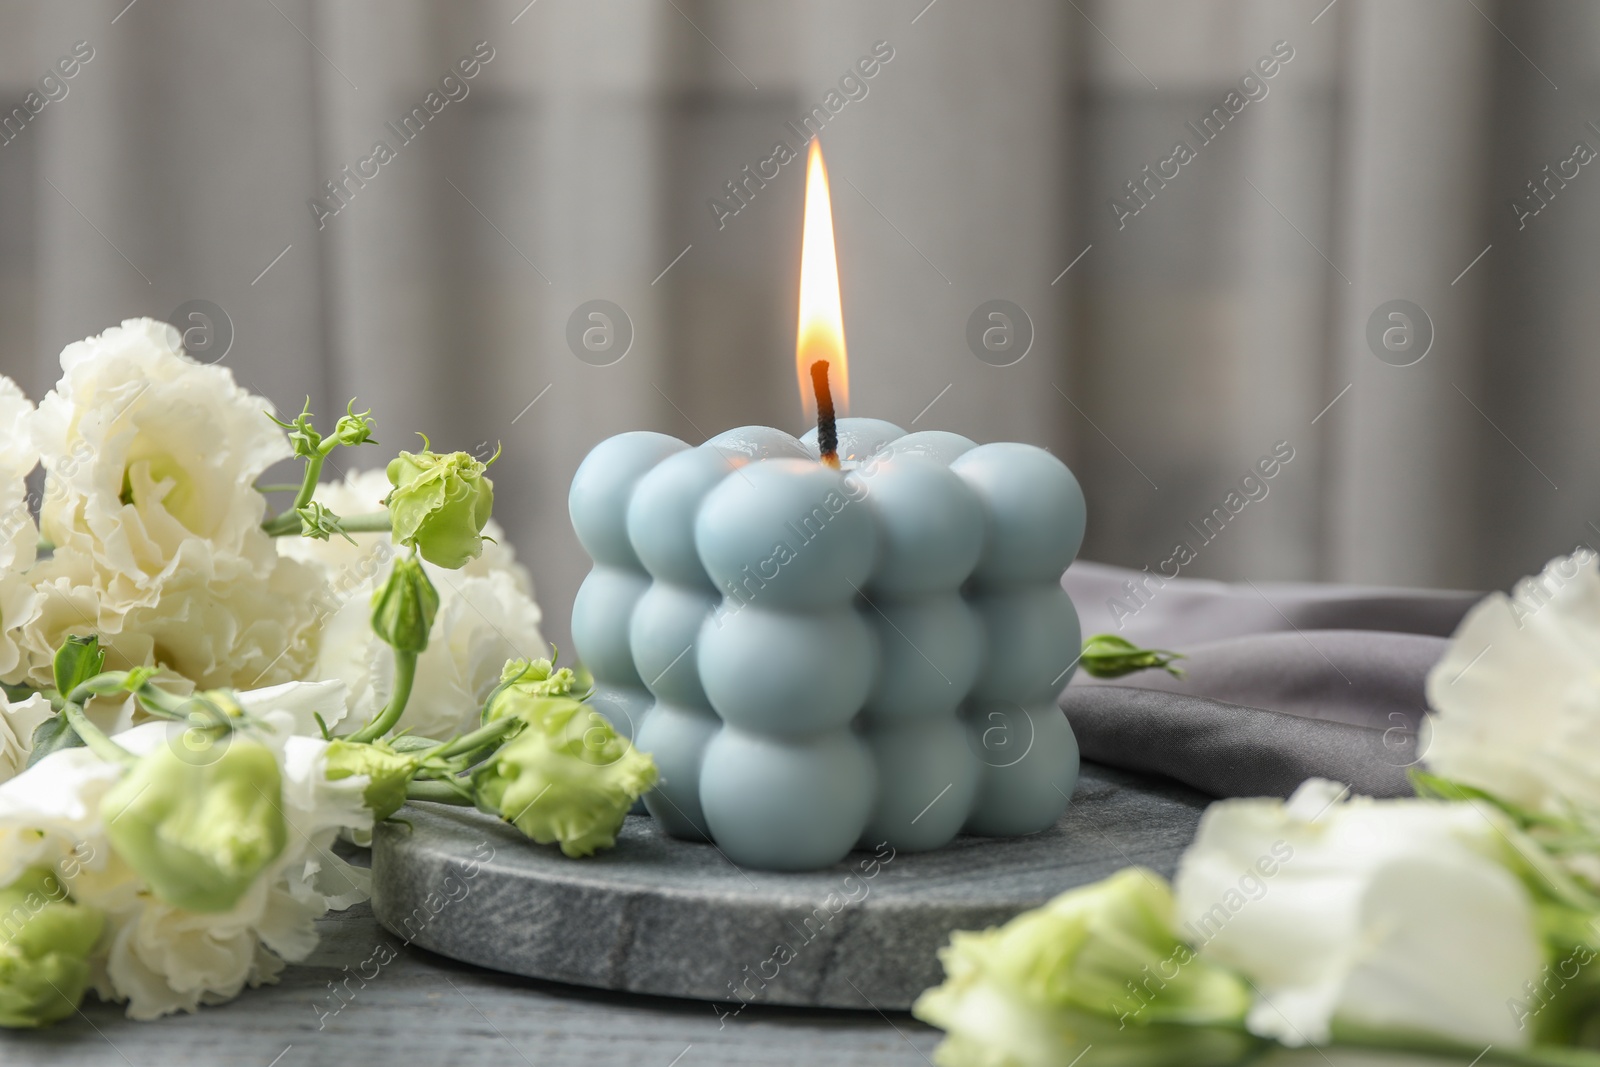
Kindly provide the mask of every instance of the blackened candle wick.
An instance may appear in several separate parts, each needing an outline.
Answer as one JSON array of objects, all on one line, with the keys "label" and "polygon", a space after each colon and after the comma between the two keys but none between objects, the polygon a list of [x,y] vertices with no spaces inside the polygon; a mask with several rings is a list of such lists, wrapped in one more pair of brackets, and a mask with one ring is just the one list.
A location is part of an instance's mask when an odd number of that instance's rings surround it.
[{"label": "blackened candle wick", "polygon": [[817,440],[821,462],[828,467],[839,470],[840,464],[837,452],[838,442],[835,412],[828,379],[828,361],[818,360],[812,364],[810,369],[817,406]]}]

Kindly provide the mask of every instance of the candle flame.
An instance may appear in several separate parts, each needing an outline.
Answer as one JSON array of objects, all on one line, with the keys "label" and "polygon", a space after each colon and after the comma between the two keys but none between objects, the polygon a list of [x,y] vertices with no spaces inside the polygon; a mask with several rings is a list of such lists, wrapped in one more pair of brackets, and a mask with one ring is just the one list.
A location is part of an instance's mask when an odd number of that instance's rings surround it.
[{"label": "candle flame", "polygon": [[848,412],[849,378],[828,180],[819,140],[812,139],[808,156],[800,280],[796,367],[799,389],[808,422],[816,420],[816,401],[812,390],[811,365],[819,360],[827,361],[829,381],[836,409],[842,415]]}]

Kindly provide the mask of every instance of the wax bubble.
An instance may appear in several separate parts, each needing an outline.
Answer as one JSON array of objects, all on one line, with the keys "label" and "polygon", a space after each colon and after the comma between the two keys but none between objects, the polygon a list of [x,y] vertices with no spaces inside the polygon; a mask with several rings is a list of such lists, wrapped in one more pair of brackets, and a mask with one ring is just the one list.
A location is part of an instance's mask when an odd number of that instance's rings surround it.
[{"label": "wax bubble", "polygon": [[661,775],[659,784],[643,797],[645,807],[671,837],[689,840],[707,840],[709,835],[700,799],[699,779],[706,746],[722,725],[710,712],[657,701],[645,718],[635,742],[638,749],[651,755]]},{"label": "wax bubble", "polygon": [[886,450],[886,454],[895,456],[920,455],[948,465],[961,455],[977,447],[975,442],[961,435],[946,431],[930,430],[908,434],[892,442]]},{"label": "wax bubble", "polygon": [[727,458],[715,451],[704,447],[677,453],[665,459],[639,479],[627,511],[628,538],[644,568],[658,579],[684,586],[710,590],[714,588],[699,559],[694,542],[694,519],[706,495],[745,460]]},{"label": "wax bubble", "polygon": [[740,457],[747,462],[778,458],[791,458],[796,459],[815,458],[815,452],[808,452],[805,446],[793,436],[771,427],[757,425],[731,429],[708,439],[701,447],[711,449],[730,457]]},{"label": "wax bubble", "polygon": [[848,603],[866,580],[876,556],[876,536],[871,514],[838,472],[811,461],[777,459],[754,463],[721,481],[704,500],[696,521],[695,542],[700,559],[719,590],[738,603],[756,603],[765,608],[814,608]]},{"label": "wax bubble", "polygon": [[[1053,702],[1025,707],[1006,703],[974,705],[966,717],[970,742],[985,764],[973,809],[964,829],[969,833],[997,836],[1013,836],[1038,832],[1053,826],[1067,807],[1079,774],[1079,747],[1067,718]],[[1002,729],[1013,735],[1003,745],[997,740]],[[1016,751],[1001,752],[1005,745],[1012,745]]]},{"label": "wax bubble", "polygon": [[636,604],[650,583],[648,577],[641,573],[614,567],[596,567],[584,580],[575,599],[571,623],[573,638],[586,666],[599,678],[615,685],[641,685],[629,644],[629,620]]},{"label": "wax bubble", "polygon": [[873,728],[895,719],[928,722],[952,715],[973,684],[984,654],[984,635],[977,619],[962,597],[954,592],[907,601],[875,601],[859,610],[861,615],[877,632],[882,663],[865,710]]},{"label": "wax bubble", "polygon": [[1080,620],[1067,593],[1057,584],[975,596],[970,602],[987,635],[985,663],[971,694],[975,699],[1007,701],[1030,704],[1052,699],[1067,685],[1081,648]]},{"label": "wax bubble", "polygon": [[877,523],[880,539],[879,563],[870,580],[870,593],[909,596],[958,588],[974,570],[982,550],[985,530],[983,510],[974,491],[947,467],[921,456],[896,456],[872,465],[871,473],[861,473],[859,483]]},{"label": "wax bubble", "polygon": [[961,829],[971,809],[979,785],[981,764],[969,749],[965,726],[951,715],[925,722],[910,722],[872,730],[866,737],[878,769],[879,785],[873,812],[862,834],[861,848],[871,848],[886,840],[896,851],[924,851],[947,845]]},{"label": "wax bubble", "polygon": [[1042,449],[1021,443],[995,443],[979,446],[956,459],[950,467],[974,489],[983,503],[986,519],[985,547],[972,579],[981,587],[1000,589],[1032,583],[1057,581],[1082,544],[1087,508],[1077,480],[1063,463]]},{"label": "wax bubble", "polygon": [[706,621],[698,642],[700,680],[712,706],[727,723],[767,734],[795,736],[846,727],[861,707],[872,686],[877,647],[873,632],[849,605],[830,610],[799,613],[767,611],[752,607]]},{"label": "wax bubble", "polygon": [[708,745],[701,772],[701,797],[707,823],[719,846],[744,866],[776,870],[814,870],[841,861],[859,840],[874,799],[876,770],[865,744],[850,731],[833,731],[803,739],[765,738],[730,727],[722,730]]},{"label": "wax bubble", "polygon": [[706,698],[700,683],[694,646],[703,623],[717,605],[717,597],[707,589],[702,591],[657,581],[640,597],[630,620],[629,642],[638,672],[645,685],[659,699],[677,703],[704,704]]},{"label": "wax bubble", "polygon": [[645,431],[634,431],[614,436],[600,443],[588,455],[575,473],[569,493],[569,514],[580,543],[596,563],[637,568],[641,565],[627,537],[626,515],[630,497],[639,478],[666,457],[689,447],[685,442],[667,435]]}]

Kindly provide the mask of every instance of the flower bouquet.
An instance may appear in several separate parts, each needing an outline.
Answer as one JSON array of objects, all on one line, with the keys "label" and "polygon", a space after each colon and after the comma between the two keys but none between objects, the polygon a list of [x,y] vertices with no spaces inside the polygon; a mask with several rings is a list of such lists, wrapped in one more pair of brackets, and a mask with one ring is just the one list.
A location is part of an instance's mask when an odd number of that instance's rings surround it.
[{"label": "flower bouquet", "polygon": [[[612,845],[627,809],[656,778],[654,766],[583,702],[585,680],[551,662],[528,575],[498,538],[487,461],[464,453],[398,452],[379,469],[324,483],[321,475],[349,450],[375,450],[373,419],[353,406],[324,434],[308,411],[280,422],[267,401],[239,387],[228,370],[188,359],[172,326],[141,318],[65,349],[60,382],[35,408],[12,382],[0,377],[0,795],[0,1027],[40,1026],[72,1015],[89,989],[141,1020],[230,999],[313,950],[316,918],[366,899],[367,872],[340,859],[335,838],[359,840],[409,798],[476,806],[574,857]],[[299,460],[301,480],[281,487],[259,482],[274,463]],[[269,494],[291,499],[269,515]]]}]

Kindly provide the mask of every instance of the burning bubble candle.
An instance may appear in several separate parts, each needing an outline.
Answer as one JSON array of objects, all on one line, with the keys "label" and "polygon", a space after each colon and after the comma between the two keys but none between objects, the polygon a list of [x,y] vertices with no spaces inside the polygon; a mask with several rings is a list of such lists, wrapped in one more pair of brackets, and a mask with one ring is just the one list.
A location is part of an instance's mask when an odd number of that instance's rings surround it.
[{"label": "burning bubble candle", "polygon": [[654,432],[623,433],[596,446],[574,477],[569,503],[575,530],[595,564],[574,605],[572,628],[577,651],[596,676],[596,702],[659,766],[663,779],[644,804],[673,837],[714,841],[736,864],[779,870],[815,869],[838,861],[857,845],[919,850],[941,847],[961,831],[1011,836],[1045,829],[1065,810],[1078,774],[1077,744],[1055,701],[1077,660],[1078,618],[1059,581],[1082,541],[1086,508],[1071,471],[1043,449],[1021,444],[982,444],[939,430],[908,434],[889,422],[831,415],[848,404],[848,377],[825,171],[815,142],[808,165],[797,367],[803,395],[823,416],[804,440],[765,426],[731,430],[697,447]]}]

